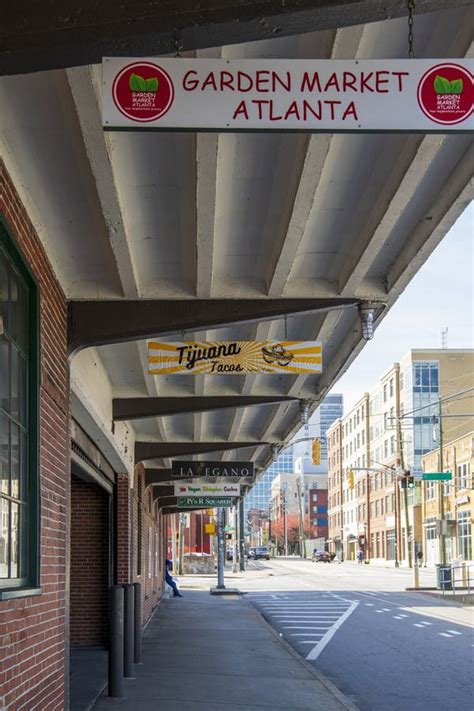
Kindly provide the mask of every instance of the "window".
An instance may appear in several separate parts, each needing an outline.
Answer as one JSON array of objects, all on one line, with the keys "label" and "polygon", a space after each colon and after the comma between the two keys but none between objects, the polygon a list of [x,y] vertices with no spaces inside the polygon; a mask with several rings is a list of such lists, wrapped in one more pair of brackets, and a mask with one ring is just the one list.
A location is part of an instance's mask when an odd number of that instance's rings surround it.
[{"label": "window", "polygon": [[390,513],[390,509],[389,506],[390,502],[388,494],[385,498],[385,512],[386,514]]},{"label": "window", "polygon": [[457,467],[457,488],[462,489],[466,489],[470,488],[470,481],[469,483],[470,475],[470,466],[469,462],[462,464]]},{"label": "window", "polygon": [[379,515],[379,500],[376,500],[375,503],[375,517],[378,517]]},{"label": "window", "polygon": [[472,556],[472,544],[471,533],[470,510],[466,510],[462,511],[459,511],[457,515],[457,532],[458,554],[462,556],[463,560],[471,560]]},{"label": "window", "polygon": [[391,378],[389,383],[389,387],[390,397],[393,397],[394,391],[394,380],[395,379]]},{"label": "window", "polygon": [[2,528],[0,543],[0,588],[37,586],[39,577],[37,552],[38,528],[38,477],[37,473],[38,415],[38,293],[36,285],[7,234],[0,224],[0,493]]},{"label": "window", "polygon": [[427,501],[436,499],[436,483],[434,482],[426,482],[425,485],[426,487],[425,492],[425,496]]}]

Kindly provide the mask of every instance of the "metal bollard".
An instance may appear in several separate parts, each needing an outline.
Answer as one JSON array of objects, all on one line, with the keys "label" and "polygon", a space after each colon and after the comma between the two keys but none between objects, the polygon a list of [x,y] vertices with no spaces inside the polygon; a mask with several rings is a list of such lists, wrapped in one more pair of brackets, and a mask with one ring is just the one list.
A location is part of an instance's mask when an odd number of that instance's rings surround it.
[{"label": "metal bollard", "polygon": [[123,584],[124,594],[124,674],[125,678],[134,678],[134,591],[133,584]]},{"label": "metal bollard", "polygon": [[142,663],[142,608],[141,585],[140,583],[133,583],[134,591],[134,614],[135,618],[134,623],[134,661],[137,665]]},{"label": "metal bollard", "polygon": [[123,634],[124,612],[124,596],[122,586],[115,585],[110,588],[109,599],[109,639],[108,662],[108,694],[110,697],[123,698],[123,675],[124,653],[124,638]]}]

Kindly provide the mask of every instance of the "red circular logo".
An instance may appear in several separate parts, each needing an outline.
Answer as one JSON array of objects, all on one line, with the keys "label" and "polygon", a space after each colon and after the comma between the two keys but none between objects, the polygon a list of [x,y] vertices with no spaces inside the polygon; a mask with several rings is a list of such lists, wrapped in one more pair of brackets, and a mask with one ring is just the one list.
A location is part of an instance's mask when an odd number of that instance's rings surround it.
[{"label": "red circular logo", "polygon": [[116,77],[113,84],[112,91],[114,102],[120,112],[132,120],[140,122],[148,122],[158,119],[168,111],[174,99],[174,88],[170,77],[162,68],[152,62],[137,62],[124,67]]},{"label": "red circular logo", "polygon": [[419,82],[417,94],[419,105],[425,115],[433,121],[440,124],[449,125],[460,123],[469,117],[473,111],[474,97],[473,78],[469,71],[463,67],[456,64],[447,63],[437,65],[426,72]]}]

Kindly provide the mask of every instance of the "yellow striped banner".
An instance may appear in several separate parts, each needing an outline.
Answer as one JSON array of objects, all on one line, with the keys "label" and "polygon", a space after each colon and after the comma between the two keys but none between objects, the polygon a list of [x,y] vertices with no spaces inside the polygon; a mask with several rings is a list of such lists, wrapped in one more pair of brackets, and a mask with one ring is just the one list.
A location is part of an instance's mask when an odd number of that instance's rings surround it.
[{"label": "yellow striped banner", "polygon": [[189,341],[179,342],[162,342],[152,341],[148,343],[148,373],[157,375],[198,374],[234,374],[257,373],[280,374],[317,374],[322,372],[322,347],[319,341],[273,341],[248,341],[194,342]]}]

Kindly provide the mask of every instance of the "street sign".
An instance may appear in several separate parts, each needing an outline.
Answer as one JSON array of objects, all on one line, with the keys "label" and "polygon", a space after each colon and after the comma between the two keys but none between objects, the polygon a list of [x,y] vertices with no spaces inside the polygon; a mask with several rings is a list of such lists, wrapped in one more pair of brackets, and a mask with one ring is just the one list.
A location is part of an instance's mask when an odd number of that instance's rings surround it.
[{"label": "street sign", "polygon": [[191,375],[214,374],[239,375],[247,373],[286,374],[318,374],[322,372],[322,347],[320,341],[268,341],[168,342],[149,341],[148,346],[148,373],[156,375]]},{"label": "street sign", "polygon": [[210,507],[214,508],[227,507],[232,507],[232,497],[200,497],[186,496],[186,497],[177,497],[177,508],[190,508],[201,507],[205,508]]},{"label": "street sign", "polygon": [[197,461],[191,460],[183,461],[177,460],[172,462],[172,478],[180,478],[187,479],[207,477],[240,478],[255,478],[254,462],[213,461]]},{"label": "street sign", "polygon": [[448,481],[452,480],[452,472],[423,472],[423,481]]},{"label": "street sign", "polygon": [[219,483],[199,484],[180,482],[176,482],[174,485],[174,492],[175,496],[240,496],[240,484],[230,483]]},{"label": "street sign", "polygon": [[103,127],[107,130],[166,130],[257,131],[352,132],[385,131],[431,132],[472,131],[474,127],[473,114],[473,59],[352,59],[348,60],[260,59],[128,58],[103,58]]}]

